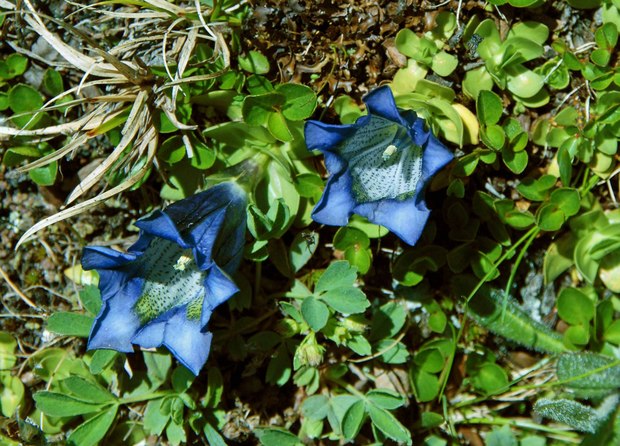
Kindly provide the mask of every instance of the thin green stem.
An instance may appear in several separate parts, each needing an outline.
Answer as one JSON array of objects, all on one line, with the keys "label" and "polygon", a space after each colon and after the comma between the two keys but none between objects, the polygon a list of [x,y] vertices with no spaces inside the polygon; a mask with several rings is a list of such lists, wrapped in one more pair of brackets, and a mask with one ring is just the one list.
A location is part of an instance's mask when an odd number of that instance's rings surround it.
[{"label": "thin green stem", "polygon": [[329,374],[325,375],[327,379],[343,388],[353,395],[357,396],[361,399],[366,399],[365,395],[350,384],[340,379],[330,377]]},{"label": "thin green stem", "polygon": [[524,429],[539,431],[558,436],[565,441],[569,441],[579,443],[580,439],[578,434],[574,432],[542,425],[532,422],[524,420],[512,418],[492,417],[489,418],[476,417],[472,418],[468,418],[462,421],[457,422],[457,424],[475,424],[498,425],[505,425],[518,427]]},{"label": "thin green stem", "polygon": [[531,235],[526,241],[512,267],[510,275],[505,288],[504,293],[502,307],[502,313],[501,318],[503,322],[504,316],[507,306],[509,293],[515,278],[518,269],[523,259],[525,254],[529,248],[531,244],[536,237],[540,231],[534,231]]},{"label": "thin green stem", "polygon": [[[466,309],[470,301],[476,294],[487,280],[495,273],[500,265],[508,258],[514,254],[519,246],[528,241],[531,237],[535,237],[541,230],[537,227],[533,227],[525,234],[504,253],[493,265],[493,266],[477,284],[465,300],[465,309]],[[456,353],[456,349],[464,331],[465,323],[464,319],[455,338],[453,346],[447,366],[442,372],[440,377],[441,387],[438,398],[442,398],[450,374]]]}]

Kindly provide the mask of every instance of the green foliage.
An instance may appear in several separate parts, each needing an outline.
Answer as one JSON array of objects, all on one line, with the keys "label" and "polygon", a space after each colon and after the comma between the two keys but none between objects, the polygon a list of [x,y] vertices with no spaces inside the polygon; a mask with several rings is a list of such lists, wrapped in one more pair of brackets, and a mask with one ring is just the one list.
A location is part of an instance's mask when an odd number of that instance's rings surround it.
[{"label": "green foliage", "polygon": [[[379,78],[390,85],[399,108],[414,111],[455,154],[455,161],[426,186],[430,219],[417,246],[403,246],[383,228],[354,216],[346,227],[332,228],[312,224],[311,212],[323,193],[326,171],[304,144],[304,120],[351,124],[366,113],[359,105],[361,92],[374,87],[373,81],[345,77],[365,72],[353,62],[351,42],[335,43],[313,74],[306,73],[305,59],[324,38],[314,34],[307,51],[284,64],[280,46],[262,45],[245,36],[251,3],[199,1],[204,10],[177,14],[145,2],[131,6],[154,17],[155,26],[167,29],[167,66],[136,62],[139,69],[113,73],[119,80],[91,75],[109,82],[101,96],[85,99],[76,88],[73,69],[43,69],[40,86],[28,85],[29,56],[11,54],[0,57],[0,110],[16,134],[3,135],[3,167],[25,171],[36,184],[66,191],[67,160],[82,167],[104,154],[96,169],[66,200],[71,204],[89,189],[134,189],[140,198],[129,212],[113,212],[114,217],[160,206],[151,191],[164,200],[180,200],[210,184],[233,179],[250,191],[244,261],[236,280],[241,290],[226,308],[218,309],[209,328],[215,334],[209,367],[196,379],[165,352],[146,351],[130,355],[104,350],[82,353],[83,343],[66,337],[87,338],[102,304],[97,287],[86,286],[59,311],[52,311],[44,326],[49,336],[62,336],[61,343],[31,353],[6,332],[0,332],[0,407],[5,418],[15,417],[23,442],[61,437],[68,445],[137,444],[156,437],[171,445],[198,442],[220,445],[257,439],[264,445],[343,443],[448,445],[459,441],[472,424],[488,445],[536,446],[584,440],[584,444],[615,444],[620,436],[618,409],[620,322],[620,215],[617,210],[618,140],[620,136],[620,76],[617,60],[619,9],[618,1],[568,1],[578,14],[561,2],[499,0],[465,6],[458,16],[442,8],[425,23],[394,21],[401,28],[370,35],[365,51],[376,56],[375,37],[393,36],[395,41],[380,42],[393,58]],[[587,18],[585,26],[551,31],[536,20],[539,10]],[[286,16],[296,27],[294,6],[285,12],[258,8],[250,23]],[[534,389],[538,415],[588,435],[529,418]],[[523,366],[512,353],[525,348],[535,367]],[[110,63],[115,69],[143,59],[133,54]],[[545,364],[557,358],[556,379],[548,381]],[[298,416],[277,418],[287,407],[300,408]],[[575,36],[594,42],[592,47],[575,48]],[[74,126],[83,118],[76,133],[49,130]],[[201,18],[222,42],[210,40]],[[116,58],[114,35],[104,42]],[[40,385],[31,391],[25,377]],[[101,56],[102,48],[87,49]]]}]

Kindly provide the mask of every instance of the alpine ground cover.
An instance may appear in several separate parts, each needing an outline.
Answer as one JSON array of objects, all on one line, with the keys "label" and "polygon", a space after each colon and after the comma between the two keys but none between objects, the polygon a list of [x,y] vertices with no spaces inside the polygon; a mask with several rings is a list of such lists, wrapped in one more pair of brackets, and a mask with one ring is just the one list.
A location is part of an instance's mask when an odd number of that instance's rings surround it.
[{"label": "alpine ground cover", "polygon": [[0,0],[0,189],[0,249],[2,284],[0,395],[2,444],[290,444],[542,445],[619,443],[620,245],[618,142],[620,134],[620,77],[617,52],[620,6],[617,0],[447,2],[201,1],[105,2],[88,4]]}]

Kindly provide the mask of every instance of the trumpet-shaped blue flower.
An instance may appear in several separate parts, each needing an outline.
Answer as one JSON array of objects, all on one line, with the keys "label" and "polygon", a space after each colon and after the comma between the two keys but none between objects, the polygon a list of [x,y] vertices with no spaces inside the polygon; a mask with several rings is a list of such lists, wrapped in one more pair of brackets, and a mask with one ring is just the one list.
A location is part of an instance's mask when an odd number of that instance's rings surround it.
[{"label": "trumpet-shaped blue flower", "polygon": [[424,122],[412,111],[399,111],[389,87],[385,86],[374,90],[364,98],[368,113],[351,125],[333,125],[309,120],[305,126],[306,144],[309,150],[320,150],[324,155],[326,167],[330,175],[324,193],[312,213],[313,219],[321,224],[340,226],[346,225],[352,213],[366,217],[371,222],[385,226],[409,245],[414,245],[421,235],[430,213],[424,201],[424,190],[431,177],[452,160],[453,155],[430,131],[424,128]]},{"label": "trumpet-shaped blue flower", "polygon": [[203,192],[179,201],[136,222],[136,226],[141,230],[138,241],[125,253],[102,247],[85,247],[81,263],[84,269],[96,269],[100,277],[99,285],[103,302],[102,308],[93,325],[88,342],[88,349],[111,349],[123,352],[132,352],[134,344],[147,348],[166,346],[181,363],[197,375],[208,357],[212,335],[205,329],[214,308],[234,295],[239,290],[229,276],[237,270],[241,259],[244,242],[247,197],[243,189],[233,183],[221,183]]}]

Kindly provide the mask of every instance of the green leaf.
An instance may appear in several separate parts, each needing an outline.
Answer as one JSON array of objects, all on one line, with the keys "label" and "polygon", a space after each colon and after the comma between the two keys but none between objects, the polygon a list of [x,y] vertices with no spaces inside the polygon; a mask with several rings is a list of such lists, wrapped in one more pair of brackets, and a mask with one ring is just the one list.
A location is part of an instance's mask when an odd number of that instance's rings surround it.
[{"label": "green leaf", "polygon": [[270,68],[269,61],[264,55],[257,51],[251,50],[246,55],[242,56],[238,56],[237,60],[239,65],[242,69],[251,73],[258,74],[265,74],[269,72]]},{"label": "green leaf", "polygon": [[601,48],[611,52],[617,44],[618,38],[618,31],[615,25],[611,23],[605,23],[599,28],[597,30],[595,34],[595,40],[599,48]]},{"label": "green leaf", "polygon": [[616,345],[620,345],[620,319],[619,319],[612,322],[606,329],[604,333],[604,337],[605,341],[612,343]]},{"label": "green leaf", "polygon": [[528,348],[543,352],[554,353],[564,352],[567,348],[563,344],[561,336],[544,325],[534,320],[520,309],[514,302],[509,296],[504,307],[504,293],[498,290],[493,290],[483,286],[471,300],[468,309],[468,314],[480,324],[493,332]]},{"label": "green leaf", "polygon": [[285,118],[281,112],[273,112],[268,115],[267,127],[270,133],[277,139],[281,141],[288,142],[293,140],[293,135],[290,130],[287,123]]},{"label": "green leaf", "polygon": [[272,356],[267,367],[266,376],[266,381],[271,384],[282,386],[288,382],[291,376],[292,371],[291,368],[291,360],[286,345],[282,344]]},{"label": "green leaf", "polygon": [[470,97],[476,100],[482,91],[490,91],[493,87],[493,80],[486,68],[483,66],[466,72],[462,83],[463,91]]},{"label": "green leaf", "polygon": [[545,417],[550,418],[555,421],[563,423],[583,432],[595,432],[601,421],[593,408],[572,400],[564,399],[558,399],[554,400],[546,399],[539,399],[534,406],[534,410],[541,415]]},{"label": "green leaf", "polygon": [[298,437],[286,430],[281,428],[269,427],[271,428],[256,428],[254,432],[262,445],[267,446],[302,446],[303,444]]},{"label": "green leaf", "polygon": [[420,367],[420,369],[429,373],[438,373],[444,368],[445,364],[445,359],[442,353],[439,349],[435,348],[424,348],[417,353],[414,359],[415,364]]},{"label": "green leaf", "polygon": [[588,324],[590,320],[592,320],[595,314],[595,309],[594,304],[590,298],[584,293],[578,289],[570,287],[561,290],[557,300],[557,307],[559,316],[565,321],[571,324],[577,325],[580,324]]},{"label": "green leaf", "polygon": [[546,174],[535,180],[528,178],[523,179],[517,187],[517,189],[521,194],[525,198],[532,201],[544,201],[552,188],[554,187],[557,181],[557,177]]},{"label": "green leaf", "polygon": [[207,373],[208,377],[207,386],[207,393],[205,396],[205,406],[215,408],[219,405],[222,399],[222,395],[224,392],[224,379],[221,372],[217,368],[213,367],[209,367],[209,371]]},{"label": "green leaf", "polygon": [[346,261],[337,261],[331,263],[321,276],[316,285],[314,291],[318,294],[332,289],[346,287],[352,287],[357,278],[357,269],[353,267]]},{"label": "green leaf", "polygon": [[374,341],[381,339],[390,338],[396,335],[402,328],[406,322],[407,312],[401,303],[391,301],[382,305],[373,315],[371,327],[369,335],[369,340]]},{"label": "green leaf", "polygon": [[406,362],[410,355],[405,345],[401,342],[396,342],[392,339],[384,339],[374,344],[374,350],[376,353],[383,352],[380,357],[382,361],[388,364],[402,364]]},{"label": "green leaf", "polygon": [[511,147],[504,147],[502,151],[502,159],[504,163],[513,173],[518,174],[522,173],[526,169],[529,159],[528,152],[524,150],[515,152]]},{"label": "green leaf", "polygon": [[346,346],[352,350],[352,351],[361,356],[369,356],[372,352],[372,347],[368,340],[363,336],[359,334],[356,334],[346,341]]},{"label": "green leaf", "polygon": [[498,123],[502,115],[504,108],[500,97],[491,91],[485,90],[481,90],[476,101],[476,109],[478,118],[481,124],[485,126],[493,125]]},{"label": "green leaf", "polygon": [[323,420],[327,415],[330,409],[330,401],[328,397],[324,395],[313,395],[306,398],[302,404],[301,410],[303,415],[314,420]]},{"label": "green leaf", "polygon": [[80,301],[86,310],[93,315],[98,315],[101,308],[102,303],[101,296],[100,292],[97,286],[93,285],[86,285],[83,289],[79,291],[79,295]]},{"label": "green leaf", "polygon": [[49,96],[54,97],[61,94],[64,90],[62,77],[59,72],[51,68],[47,68],[45,72],[43,77],[42,86],[43,91]]},{"label": "green leaf", "polygon": [[372,254],[371,250],[367,248],[363,248],[358,245],[353,245],[345,249],[344,253],[344,257],[350,264],[358,269],[359,273],[363,275],[367,273],[372,265]]},{"label": "green leaf", "polygon": [[364,401],[358,400],[349,407],[346,411],[342,419],[342,431],[345,438],[350,439],[356,438],[365,420],[365,415],[366,413]]},{"label": "green leaf", "polygon": [[92,325],[94,321],[93,317],[88,315],[75,313],[63,312],[59,312],[57,313],[53,313],[49,318],[47,324],[47,329],[52,332],[62,335],[69,336],[74,336],[87,338],[89,336]]},{"label": "green leaf", "polygon": [[295,179],[295,186],[298,192],[302,197],[307,198],[311,198],[317,201],[321,197],[324,187],[324,183],[322,179],[319,175],[312,173],[305,173],[298,175]]},{"label": "green leaf", "polygon": [[420,369],[416,370],[414,369],[411,374],[411,379],[413,390],[417,400],[420,402],[426,402],[431,401],[436,398],[439,393],[439,380],[436,375]]},{"label": "green leaf", "polygon": [[411,433],[388,411],[372,404],[367,404],[366,408],[373,424],[388,437],[398,442],[409,444],[411,444]]},{"label": "green leaf", "polygon": [[604,49],[596,49],[590,54],[590,58],[593,63],[601,67],[606,67],[609,63],[611,59],[611,53]]},{"label": "green leaf", "polygon": [[43,99],[41,95],[38,91],[26,84],[16,84],[8,92],[8,100],[10,109],[16,114],[26,113],[24,115],[12,118],[13,121],[18,127],[23,128],[30,122],[27,128],[31,128],[42,118],[42,114],[27,113],[39,110],[43,105]]},{"label": "green leaf", "polygon": [[319,298],[324,301],[331,307],[344,315],[362,313],[370,306],[370,303],[363,292],[360,289],[351,287],[340,287],[331,289],[321,294]]},{"label": "green leaf", "polygon": [[20,76],[25,73],[28,63],[28,58],[20,54],[16,53],[11,53],[5,60],[8,70],[9,75],[8,79]]},{"label": "green leaf", "polygon": [[441,51],[433,57],[431,65],[431,69],[438,75],[444,77],[449,76],[455,70],[458,65],[458,59],[456,56],[449,54],[444,51]]},{"label": "green leaf", "polygon": [[325,304],[313,296],[309,296],[303,300],[301,307],[301,311],[304,318],[312,330],[317,331],[321,330],[326,324],[329,317],[329,309]]},{"label": "green leaf", "polygon": [[177,420],[173,417],[171,417],[171,421],[166,427],[166,436],[169,442],[172,446],[176,446],[186,442],[186,434],[185,427],[182,420]]},{"label": "green leaf", "polygon": [[47,165],[33,169],[28,172],[31,179],[37,184],[41,186],[51,186],[55,183],[57,175],[58,167],[57,161],[53,161]]},{"label": "green leaf", "polygon": [[144,351],[142,352],[146,366],[148,371],[148,375],[153,384],[159,385],[166,381],[172,365],[172,359],[170,354],[167,351],[161,350],[159,351]]},{"label": "green leaf", "polygon": [[146,405],[146,407],[143,419],[143,424],[146,431],[150,434],[160,436],[165,428],[170,418],[169,412],[163,410],[163,404],[166,398],[160,398],[158,399],[150,400]]},{"label": "green leaf", "polygon": [[76,446],[96,446],[104,437],[112,425],[116,417],[118,406],[114,405],[109,409],[103,412],[97,414],[78,426],[75,430],[72,431],[67,440],[69,445]]},{"label": "green leaf", "polygon": [[536,217],[536,223],[539,228],[544,231],[556,231],[560,229],[564,223],[566,219],[565,215],[562,210],[552,203],[545,203],[537,210]]},{"label": "green leaf", "polygon": [[513,93],[521,98],[527,99],[532,98],[539,93],[544,86],[544,77],[519,65],[517,66],[513,65],[504,69],[508,74],[507,88]]},{"label": "green leaf", "polygon": [[0,388],[2,389],[0,392],[0,407],[3,415],[8,418],[14,417],[16,412],[24,403],[25,387],[20,378],[6,373],[3,370],[0,374]]},{"label": "green leaf", "polygon": [[209,446],[227,446],[227,444],[216,428],[211,425],[210,423],[206,423],[203,428],[203,432]]},{"label": "green leaf", "polygon": [[194,374],[188,370],[185,366],[180,366],[174,369],[171,377],[171,381],[172,387],[176,393],[181,393],[186,392],[191,386],[195,379]]},{"label": "green leaf", "polygon": [[572,325],[567,328],[564,333],[564,337],[565,341],[568,346],[584,346],[589,343],[590,337],[590,332],[589,327],[583,324],[579,324],[577,325]]},{"label": "green leaf", "polygon": [[271,92],[259,95],[247,96],[243,99],[242,109],[243,119],[248,124],[255,126],[260,126],[265,125],[272,114],[278,111],[280,107],[284,104],[285,98],[282,94],[275,92]]},{"label": "green leaf", "polygon": [[562,211],[566,218],[570,217],[577,214],[580,208],[580,197],[579,193],[576,189],[564,187],[555,190],[551,193],[550,202],[553,203]]},{"label": "green leaf", "polygon": [[366,393],[366,396],[370,402],[374,405],[384,409],[393,410],[399,408],[405,404],[405,398],[401,395],[393,390],[389,389],[373,389]]},{"label": "green leaf", "polygon": [[506,390],[508,385],[508,377],[504,369],[498,365],[493,363],[486,363],[480,367],[472,378],[472,384],[474,387],[488,395],[491,395]]},{"label": "green leaf", "polygon": [[573,259],[573,252],[577,239],[574,234],[568,233],[555,241],[550,243],[545,254],[543,266],[543,273],[546,285],[552,282],[574,264]]},{"label": "green leaf", "polygon": [[284,95],[285,101],[282,107],[282,113],[286,119],[293,121],[300,121],[309,118],[313,113],[316,107],[317,101],[316,95],[312,89],[304,85],[290,83],[285,84],[280,84],[276,86],[276,91]]},{"label": "green leaf", "polygon": [[106,389],[97,383],[90,381],[78,376],[72,376],[61,381],[61,385],[65,388],[72,397],[81,401],[96,404],[103,404],[115,401],[117,398]]},{"label": "green leaf", "polygon": [[180,135],[175,135],[165,140],[162,144],[161,144],[157,153],[158,159],[171,165],[175,164],[179,162],[185,158],[186,154],[186,149],[182,139]]},{"label": "green leaf", "polygon": [[111,364],[114,360],[120,353],[113,350],[96,350],[93,354],[91,362],[89,366],[91,373],[94,375],[100,374],[107,366]]},{"label": "green leaf", "polygon": [[319,232],[299,232],[294,238],[289,251],[289,260],[294,272],[300,271],[307,263],[314,254],[319,244]]},{"label": "green leaf", "polygon": [[580,352],[576,353],[569,353],[561,355],[557,364],[557,375],[559,380],[566,381],[565,385],[574,389],[606,389],[611,392],[620,388],[620,361],[614,359],[609,357],[589,352]]},{"label": "green leaf", "polygon": [[519,442],[518,441],[512,432],[509,426],[502,426],[501,428],[495,427],[487,436],[485,446],[518,446]]},{"label": "green leaf", "polygon": [[[0,111],[4,111],[8,109],[9,107],[8,95],[4,92],[0,91]],[[1,64],[1,60],[0,62]]]},{"label": "green leaf", "polygon": [[47,391],[39,391],[33,395],[37,408],[47,415],[57,417],[63,417],[80,415],[100,411],[104,406],[97,404],[87,403],[60,393]]},{"label": "green leaf", "polygon": [[358,246],[361,248],[368,248],[370,245],[370,240],[367,234],[359,229],[347,226],[343,226],[336,233],[333,240],[334,248],[343,251],[352,246]]}]

